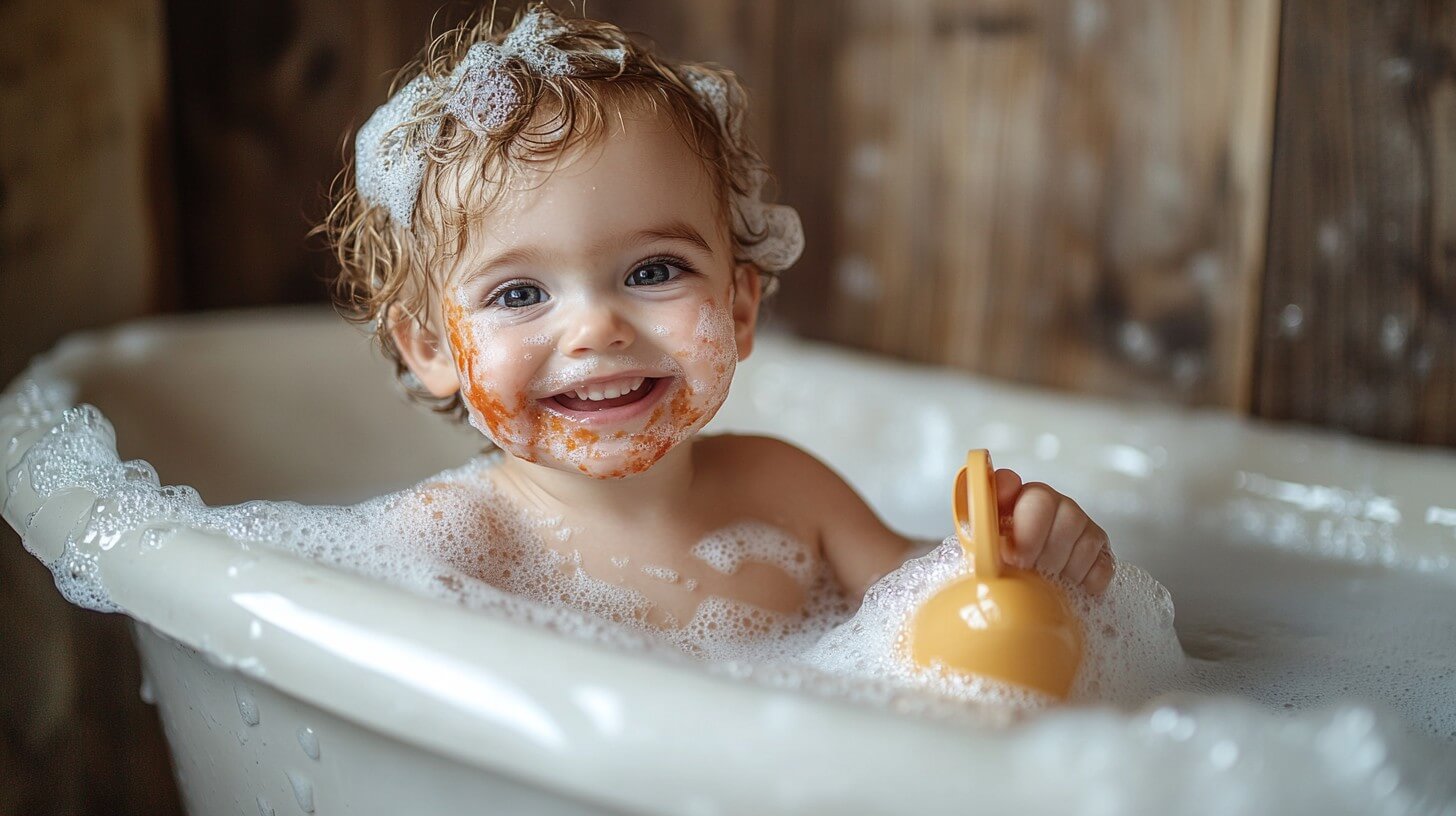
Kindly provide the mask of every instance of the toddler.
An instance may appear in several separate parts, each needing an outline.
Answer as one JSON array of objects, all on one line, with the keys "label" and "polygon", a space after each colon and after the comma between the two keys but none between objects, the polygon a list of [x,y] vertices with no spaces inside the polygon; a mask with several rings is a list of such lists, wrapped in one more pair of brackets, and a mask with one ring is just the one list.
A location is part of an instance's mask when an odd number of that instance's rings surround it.
[{"label": "toddler", "polygon": [[[556,551],[561,567],[641,600],[629,616],[660,630],[684,627],[712,600],[787,617],[803,611],[816,575],[827,574],[851,603],[916,550],[916,543],[889,529],[836,473],[793,445],[768,437],[697,434],[724,402],[737,362],[751,354],[760,302],[799,255],[804,241],[796,212],[762,200],[768,170],[744,132],[745,93],[732,73],[710,65],[667,60],[605,23],[560,17],[545,6],[533,6],[500,32],[487,20],[467,23],[439,37],[356,135],[354,163],[344,171],[326,230],[342,266],[337,295],[344,314],[371,327],[411,396],[468,421],[500,450],[483,466],[425,483],[406,493],[394,511],[417,527],[435,522],[438,553],[464,572],[504,588],[541,587],[525,575],[535,547]],[[996,473],[999,502],[1012,531],[1004,559],[1102,592],[1114,571],[1106,535],[1071,499],[1005,469]],[[526,545],[502,532],[524,528],[537,531]]]}]

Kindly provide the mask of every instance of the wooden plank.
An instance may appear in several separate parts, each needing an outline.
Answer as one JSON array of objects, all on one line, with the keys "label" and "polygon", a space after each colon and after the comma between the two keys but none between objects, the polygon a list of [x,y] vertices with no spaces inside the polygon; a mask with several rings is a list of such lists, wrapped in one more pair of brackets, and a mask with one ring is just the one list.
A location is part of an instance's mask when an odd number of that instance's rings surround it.
[{"label": "wooden plank", "polygon": [[[1237,406],[1247,399],[1248,337],[1262,252],[1277,6],[1272,0],[1171,4],[1146,0],[1064,3],[1017,0],[971,4],[942,0],[887,4],[864,1],[845,6],[846,35],[834,54],[834,108],[825,118],[836,132],[835,181],[826,196],[834,205],[828,321],[795,310],[793,323],[810,334],[919,360],[951,363],[995,376],[1086,392]],[[802,138],[779,163],[815,162],[815,144]]]},{"label": "wooden plank", "polygon": [[833,68],[848,21],[848,0],[825,0],[816,4],[778,0],[775,7],[774,80],[770,158],[779,186],[778,200],[798,209],[807,241],[801,260],[784,274],[779,294],[765,305],[766,315],[807,337],[833,337],[829,323],[836,317],[828,307],[832,270],[840,241],[837,214],[840,197],[838,167],[842,166],[845,142]]},{"label": "wooden plank", "polygon": [[[34,356],[71,331],[133,317],[166,305],[162,293],[171,272],[172,223],[163,8],[158,0],[116,0],[104,4],[57,0],[46,3],[0,3],[0,319],[0,383],[8,382]],[[25,551],[10,526],[0,523],[0,733],[0,813],[181,814],[157,715],[137,697],[141,674],[124,617],[99,615],[73,607],[58,595],[49,572]]]},{"label": "wooden plank", "polygon": [[1376,5],[1345,0],[1289,0],[1285,4],[1268,267],[1264,282],[1255,407],[1260,416],[1316,423],[1389,439],[1456,445],[1456,67],[1456,9],[1448,2],[1428,0]]},{"label": "wooden plank", "polygon": [[[307,243],[306,232],[327,211],[323,193],[341,165],[345,136],[383,102],[392,74],[428,42],[438,0],[312,0],[308,2],[244,3],[169,3],[175,105],[184,266],[182,306],[196,308],[326,300],[326,282],[334,271],[330,256]],[[441,24],[468,11],[456,3],[441,13]]]},{"label": "wooden plank", "polygon": [[140,314],[153,308],[157,279],[168,270],[171,223],[163,28],[160,2],[127,0],[99,8],[64,0],[54,3],[0,4],[0,163],[0,332],[0,382],[8,381],[29,358],[69,331]]}]

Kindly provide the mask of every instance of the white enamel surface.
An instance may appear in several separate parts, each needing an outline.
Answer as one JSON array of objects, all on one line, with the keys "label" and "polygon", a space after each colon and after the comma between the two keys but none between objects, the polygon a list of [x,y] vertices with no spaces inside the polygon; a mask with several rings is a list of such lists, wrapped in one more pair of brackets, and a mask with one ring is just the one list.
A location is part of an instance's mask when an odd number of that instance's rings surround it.
[{"label": "white enamel surface", "polygon": [[[970,802],[993,811],[1070,813],[1068,788],[1040,783],[1059,771],[1025,761],[1052,750],[1075,765],[1077,747],[1172,723],[1204,702],[1130,715],[1097,708],[1057,712],[1007,730],[938,723],[703,674],[487,618],[295,558],[184,529],[153,551],[124,539],[98,555],[111,599],[138,621],[139,643],[192,813],[299,813],[304,791],[317,813],[478,812],[486,801],[509,812],[794,813],[961,813]],[[1444,452],[1382,445],[1244,423],[1219,415],[1060,397],[770,337],[741,368],[729,401],[710,429],[767,431],[801,444],[837,467],[901,531],[931,538],[946,533],[946,485],[968,447],[990,447],[998,462],[1071,493],[1110,529],[1121,554],[1174,577],[1192,572],[1212,576],[1205,609],[1277,595],[1279,582],[1316,581],[1366,562],[1418,576],[1422,587],[1456,584],[1456,457]],[[123,457],[147,457],[167,482],[192,484],[210,504],[260,498],[347,503],[405,485],[466,458],[478,437],[401,403],[383,364],[330,313],[292,311],[151,322],[67,341],[32,372],[74,386],[113,421]],[[1357,802],[1338,787],[1343,760],[1310,749],[1323,734],[1372,730],[1361,708],[1281,719],[1254,706],[1223,704],[1213,730],[1256,740],[1289,770],[1277,789],[1291,802]],[[1160,812],[1185,805],[1148,781],[1203,766],[1191,743],[1158,745],[1094,772],[1117,796],[1118,812]],[[39,554],[55,553],[95,498],[81,489],[60,490],[42,504],[19,478],[5,514]],[[1296,553],[1258,575],[1204,562],[1185,547],[1210,531],[1267,551],[1270,545]],[[10,471],[36,438],[0,403],[0,470]],[[316,760],[299,743],[305,727],[319,746]]]}]

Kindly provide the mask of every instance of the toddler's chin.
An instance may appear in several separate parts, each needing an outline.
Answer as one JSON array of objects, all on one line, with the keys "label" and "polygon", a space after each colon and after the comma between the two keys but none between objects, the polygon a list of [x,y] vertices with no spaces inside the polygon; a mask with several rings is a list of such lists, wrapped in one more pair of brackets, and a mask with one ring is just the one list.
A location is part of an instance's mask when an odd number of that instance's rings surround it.
[{"label": "toddler's chin", "polygon": [[667,454],[675,445],[663,450],[634,447],[625,453],[581,460],[563,460],[555,456],[543,455],[538,461],[555,469],[585,476],[592,479],[606,481],[625,479],[644,473],[652,467]]}]

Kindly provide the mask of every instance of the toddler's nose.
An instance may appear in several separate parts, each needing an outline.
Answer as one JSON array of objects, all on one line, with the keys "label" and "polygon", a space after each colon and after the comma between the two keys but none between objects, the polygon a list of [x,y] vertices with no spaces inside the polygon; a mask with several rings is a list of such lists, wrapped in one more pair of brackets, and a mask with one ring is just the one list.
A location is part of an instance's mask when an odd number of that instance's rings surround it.
[{"label": "toddler's nose", "polygon": [[630,323],[604,304],[591,304],[580,310],[575,324],[562,334],[561,352],[569,356],[578,356],[586,353],[624,350],[635,340],[635,332]]}]

